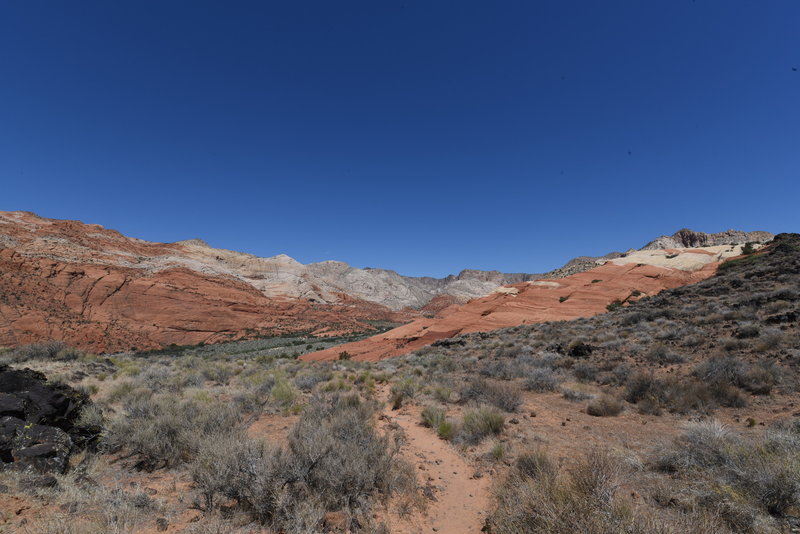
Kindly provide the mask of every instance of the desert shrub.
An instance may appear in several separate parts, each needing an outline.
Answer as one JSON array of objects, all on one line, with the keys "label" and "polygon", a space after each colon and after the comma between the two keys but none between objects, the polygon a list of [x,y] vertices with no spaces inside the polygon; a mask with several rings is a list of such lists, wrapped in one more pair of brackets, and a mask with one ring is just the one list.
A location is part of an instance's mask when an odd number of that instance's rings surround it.
[{"label": "desert shrub", "polygon": [[557,465],[552,462],[546,452],[540,448],[522,453],[516,460],[516,468],[518,472],[528,478],[535,479],[548,479],[554,477],[557,473],[558,469]]},{"label": "desert shrub", "polygon": [[738,435],[716,420],[692,424],[665,450],[657,454],[654,460],[654,467],[684,478],[695,487],[695,491],[706,496],[699,504],[724,510],[723,517],[733,530],[745,532],[752,530],[757,512],[780,516],[800,504],[800,436],[789,427],[777,427],[769,431],[765,437],[748,440]]},{"label": "desert shrub", "polygon": [[769,394],[780,378],[780,372],[772,362],[763,362],[756,365],[750,364],[731,356],[716,356],[701,363],[694,368],[693,374],[704,382],[715,385],[730,385],[739,387],[756,394]]},{"label": "desert shrub", "polygon": [[702,413],[707,413],[720,406],[733,407],[742,407],[747,404],[740,392],[734,387],[726,384],[713,382],[711,383],[699,382],[691,377],[675,377],[667,379],[658,379],[652,373],[638,372],[629,379],[626,385],[624,393],[624,399],[629,402],[638,405],[643,413],[658,414],[661,408],[678,413],[688,413],[694,411]]},{"label": "desert shrub", "polygon": [[5,357],[10,361],[16,363],[20,363],[31,360],[55,360],[60,352],[68,349],[67,345],[60,341],[48,341],[44,342],[20,346],[13,350],[10,355]]},{"label": "desert shrub", "polygon": [[436,429],[437,431],[437,435],[442,439],[449,441],[453,439],[458,433],[459,429],[456,423],[450,420],[445,420],[440,422]]},{"label": "desert shrub", "polygon": [[780,348],[785,343],[785,336],[780,330],[774,329],[768,329],[760,337],[754,348],[758,352],[763,352],[774,351]]},{"label": "desert shrub", "polygon": [[670,364],[681,363],[685,361],[684,357],[670,350],[667,346],[660,344],[656,344],[645,355],[646,359],[653,362],[661,364]]},{"label": "desert shrub", "polygon": [[520,356],[513,359],[493,359],[483,363],[479,369],[479,373],[483,376],[505,380],[509,380],[523,376],[527,367],[531,364],[531,360],[530,356]]},{"label": "desert shrub", "polygon": [[232,404],[202,402],[182,399],[170,394],[164,394],[148,398],[138,398],[129,403],[126,415],[119,417],[111,423],[108,434],[104,441],[104,446],[112,451],[124,449],[140,456],[142,466],[149,468],[175,465],[191,460],[202,442],[210,436],[220,433],[230,433],[242,425],[241,416]]},{"label": "desert shrub", "polygon": [[579,380],[584,382],[588,382],[596,380],[598,372],[597,367],[587,362],[580,362],[573,366],[572,371],[574,376]]},{"label": "desert shrub", "polygon": [[478,443],[486,436],[499,434],[504,428],[504,419],[502,414],[496,409],[491,407],[483,406],[465,413],[460,429],[459,436],[462,440],[468,443]]},{"label": "desert shrub", "polygon": [[287,408],[292,405],[298,394],[297,390],[284,378],[278,378],[275,383],[270,392],[270,397],[273,402],[280,407]]},{"label": "desert shrub", "polygon": [[501,442],[497,441],[492,447],[489,452],[489,456],[496,461],[500,461],[504,459],[507,453],[505,445]]},{"label": "desert shrub", "polygon": [[361,401],[358,397],[334,395],[326,398],[315,397],[292,430],[286,448],[272,448],[244,437],[233,439],[222,437],[201,453],[192,468],[192,474],[203,495],[207,506],[211,506],[218,495],[235,500],[258,520],[276,531],[319,532],[326,511],[344,511],[351,519],[350,530],[358,530],[369,523],[368,509],[375,498],[387,498],[395,492],[410,491],[415,485],[413,469],[405,462],[396,457],[397,448],[387,436],[378,436],[372,418],[375,406]]},{"label": "desert shrub", "polygon": [[586,411],[588,415],[602,417],[619,415],[624,409],[623,403],[617,398],[607,395],[601,395],[601,396],[591,401],[588,405]]},{"label": "desert shrub", "polygon": [[559,377],[555,372],[548,368],[543,367],[541,368],[535,368],[530,370],[525,377],[524,382],[525,390],[539,393],[556,391],[560,383]]},{"label": "desert shrub", "polygon": [[76,348],[72,347],[65,347],[57,352],[53,359],[61,361],[75,361],[86,356],[86,353]]},{"label": "desert shrub", "polygon": [[333,378],[333,374],[329,371],[325,372],[317,372],[306,374],[299,374],[294,379],[295,386],[302,391],[311,391],[317,384],[328,381]]},{"label": "desert shrub", "polygon": [[103,427],[105,424],[105,418],[102,410],[96,403],[87,403],[82,408],[76,424],[83,426],[92,426]]},{"label": "desert shrub", "polygon": [[519,389],[516,385],[505,382],[499,382],[491,381],[479,378],[472,378],[465,383],[461,391],[461,396],[462,402],[474,402],[490,404],[508,412],[514,412],[522,403],[521,393]]},{"label": "desert shrub", "polygon": [[411,378],[407,378],[392,385],[390,390],[391,394],[391,401],[394,409],[399,409],[404,399],[413,398],[417,393],[419,387],[416,381]]},{"label": "desert shrub", "polygon": [[422,411],[421,416],[424,425],[429,428],[438,429],[440,425],[446,419],[446,412],[444,408],[433,406],[426,406]]},{"label": "desert shrub", "polygon": [[606,454],[594,450],[569,471],[558,469],[539,452],[532,462],[518,462],[497,492],[496,507],[487,520],[490,532],[524,534],[573,534],[578,532],[592,534],[618,533],[635,534],[660,534],[668,532],[666,528],[637,513],[615,497],[619,484],[619,468],[615,460]]},{"label": "desert shrub", "polygon": [[562,389],[562,396],[566,399],[573,402],[579,402],[584,401],[590,399],[594,397],[594,395],[585,391],[579,389],[569,388],[566,387]]}]

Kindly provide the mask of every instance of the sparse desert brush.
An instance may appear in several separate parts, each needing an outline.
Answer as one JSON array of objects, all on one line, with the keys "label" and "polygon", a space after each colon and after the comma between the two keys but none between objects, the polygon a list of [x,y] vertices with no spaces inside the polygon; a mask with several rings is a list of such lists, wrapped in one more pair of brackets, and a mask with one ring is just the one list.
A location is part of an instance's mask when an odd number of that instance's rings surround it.
[{"label": "sparse desert brush", "polygon": [[563,387],[562,390],[562,396],[566,399],[573,402],[579,402],[594,398],[594,394],[593,394],[583,390],[570,387]]},{"label": "sparse desert brush", "polygon": [[483,406],[476,409],[467,411],[464,415],[459,434],[460,439],[468,443],[475,443],[479,442],[485,437],[491,435],[496,435],[502,432],[505,423],[503,415],[495,408],[487,406]]},{"label": "sparse desert brush", "polygon": [[193,466],[193,476],[208,508],[213,507],[217,495],[235,500],[258,520],[279,531],[296,532],[319,531],[325,511],[345,511],[348,517],[370,517],[364,514],[375,499],[385,499],[395,493],[413,491],[416,485],[414,471],[403,461],[396,457],[397,449],[389,437],[378,435],[372,422],[373,404],[363,402],[356,395],[342,396],[314,397],[290,434],[286,448],[271,448],[243,436],[239,440],[219,435],[216,442],[209,441]]},{"label": "sparse desert brush", "polygon": [[442,420],[436,428],[437,434],[440,438],[449,441],[453,439],[458,433],[459,429],[458,425],[452,420]]},{"label": "sparse desert brush", "polygon": [[682,363],[686,361],[684,357],[674,352],[664,345],[660,344],[656,344],[646,353],[645,358],[652,362],[662,364],[671,364]]},{"label": "sparse desert brush", "polygon": [[313,372],[295,375],[294,382],[295,386],[302,391],[306,392],[310,392],[317,384],[329,381],[333,376],[332,372],[328,371],[324,371],[320,372]]},{"label": "sparse desert brush", "polygon": [[543,366],[542,368],[535,368],[530,370],[524,380],[524,385],[526,390],[539,393],[556,391],[558,389],[560,382],[559,376],[552,370]]},{"label": "sparse desert brush", "polygon": [[437,429],[442,422],[446,420],[446,410],[441,407],[428,405],[421,412],[422,423],[429,428]]},{"label": "sparse desert brush", "polygon": [[597,366],[585,361],[581,361],[572,367],[572,373],[579,381],[586,382],[591,382],[597,379],[598,371]]},{"label": "sparse desert brush", "polygon": [[521,393],[519,388],[514,384],[507,382],[502,382],[486,380],[481,378],[473,377],[466,382],[462,388],[460,395],[462,402],[475,402],[489,404],[508,412],[515,412],[522,402]]},{"label": "sparse desert brush", "polygon": [[620,469],[616,461],[605,453],[593,451],[569,471],[558,469],[539,452],[529,460],[518,463],[497,491],[496,498],[497,505],[487,521],[490,532],[524,534],[567,534],[582,533],[597,534],[623,532],[627,534],[666,534],[670,531],[640,513],[635,512],[616,497]]},{"label": "sparse desert brush", "polygon": [[587,406],[586,411],[588,415],[602,417],[613,416],[617,416],[623,411],[624,407],[623,403],[618,399],[609,395],[602,395],[591,401]]},{"label": "sparse desert brush", "polygon": [[419,389],[419,385],[415,379],[411,378],[406,378],[393,384],[392,385],[390,390],[391,394],[391,401],[394,409],[398,409],[401,407],[404,400],[412,398],[416,395]]},{"label": "sparse desert brush", "polygon": [[282,408],[288,408],[293,404],[298,395],[297,391],[285,378],[278,378],[270,393],[271,400],[278,406]]},{"label": "sparse desert brush", "polygon": [[490,450],[489,454],[492,459],[496,461],[501,461],[505,458],[506,454],[506,446],[501,442],[497,440]]},{"label": "sparse desert brush", "polygon": [[550,479],[556,476],[558,469],[557,465],[551,461],[551,459],[543,449],[534,449],[523,453],[517,458],[515,466],[517,472],[525,477],[533,479]]},{"label": "sparse desert brush", "polygon": [[141,457],[142,465],[148,468],[177,465],[192,459],[202,441],[215,434],[232,432],[241,425],[240,415],[233,405],[229,404],[183,400],[170,394],[162,394],[154,397],[138,399],[128,406],[126,415],[120,415],[110,423],[108,434],[104,441],[104,447],[110,450],[127,450]]},{"label": "sparse desert brush", "polygon": [[764,362],[756,365],[750,364],[732,356],[716,356],[701,363],[694,368],[693,374],[704,382],[717,385],[730,385],[740,387],[755,394],[769,394],[772,389],[778,382],[780,378],[780,370],[771,362]]},{"label": "sparse desert brush", "polygon": [[739,532],[758,532],[759,515],[780,517],[800,504],[800,435],[789,426],[779,426],[772,429],[763,437],[751,439],[743,438],[716,420],[690,424],[683,434],[654,458],[654,467],[680,477],[693,487],[698,498],[693,505],[711,507],[710,512],[719,511],[732,530]]}]

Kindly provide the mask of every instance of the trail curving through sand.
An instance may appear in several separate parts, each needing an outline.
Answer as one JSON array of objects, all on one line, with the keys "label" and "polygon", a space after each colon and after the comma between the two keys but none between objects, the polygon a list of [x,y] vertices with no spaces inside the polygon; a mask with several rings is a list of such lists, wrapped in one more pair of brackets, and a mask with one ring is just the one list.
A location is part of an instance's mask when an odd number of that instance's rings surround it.
[{"label": "trail curving through sand", "polygon": [[405,433],[406,443],[400,448],[401,455],[416,468],[421,487],[429,486],[435,499],[430,500],[424,517],[419,520],[420,526],[411,530],[393,528],[392,532],[401,534],[423,532],[436,532],[440,534],[476,534],[482,531],[490,504],[490,479],[487,475],[475,477],[476,471],[449,443],[441,439],[430,429],[420,425],[420,410],[416,407],[404,407],[396,412],[387,407],[382,415],[385,421],[399,425]]}]

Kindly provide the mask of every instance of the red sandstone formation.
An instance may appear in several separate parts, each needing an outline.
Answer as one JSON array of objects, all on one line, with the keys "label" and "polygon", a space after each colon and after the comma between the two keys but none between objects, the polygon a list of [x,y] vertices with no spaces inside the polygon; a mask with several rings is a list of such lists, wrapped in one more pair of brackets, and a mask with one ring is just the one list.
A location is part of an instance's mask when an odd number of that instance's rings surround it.
[{"label": "red sandstone formation", "polygon": [[[693,270],[663,267],[636,263],[617,264],[610,262],[593,269],[562,278],[520,283],[500,288],[491,295],[473,300],[463,305],[454,305],[440,312],[440,318],[422,318],[387,332],[360,341],[305,355],[301,359],[316,360],[336,360],[340,352],[345,351],[355,360],[374,361],[411,352],[442,339],[469,332],[486,331],[532,323],[588,317],[607,311],[607,306],[614,301],[626,302],[636,300],[638,292],[643,296],[655,294],[664,289],[681,286],[708,278],[715,272],[719,262],[704,263]],[[706,250],[684,250],[670,250],[666,257],[683,253],[714,254]]]},{"label": "red sandstone formation", "polygon": [[[0,346],[12,346],[49,339],[63,340],[71,345],[98,352],[157,348],[171,344],[210,343],[253,336],[304,331],[328,335],[372,330],[366,320],[407,320],[411,315],[394,312],[383,306],[340,294],[338,304],[319,304],[306,299],[268,296],[243,280],[215,273],[206,273],[188,268],[184,245],[152,243],[126,237],[115,231],[73,221],[58,221],[40,218],[31,213],[2,213],[0,227]],[[160,268],[153,268],[159,261],[164,263]]]}]

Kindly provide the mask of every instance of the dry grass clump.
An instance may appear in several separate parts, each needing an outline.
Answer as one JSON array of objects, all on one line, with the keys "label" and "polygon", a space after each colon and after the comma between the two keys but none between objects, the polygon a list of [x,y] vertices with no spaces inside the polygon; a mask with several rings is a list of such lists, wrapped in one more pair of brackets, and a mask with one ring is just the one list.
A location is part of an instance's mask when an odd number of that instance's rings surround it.
[{"label": "dry grass clump", "polygon": [[435,429],[437,429],[442,422],[446,420],[446,410],[441,407],[429,405],[422,409],[421,415],[424,426]]},{"label": "dry grass clump", "polygon": [[483,406],[465,413],[457,437],[461,441],[474,444],[479,442],[487,436],[500,434],[504,427],[505,421],[503,415],[495,408],[487,406]]},{"label": "dry grass clump", "polygon": [[591,452],[570,470],[559,468],[539,450],[522,456],[504,483],[497,492],[497,506],[487,521],[490,533],[505,534],[572,534],[576,533],[593,534],[624,533],[629,534],[653,534],[669,532],[666,528],[635,511],[616,496],[620,481],[620,465],[606,453],[595,451]]},{"label": "dry grass clump", "polygon": [[372,419],[375,407],[354,395],[346,396],[333,395],[327,398],[315,397],[291,432],[287,447],[273,448],[244,436],[220,435],[203,446],[191,468],[193,478],[204,497],[206,509],[212,509],[217,496],[233,499],[262,523],[279,532],[317,532],[321,527],[324,513],[336,511],[346,513],[351,531],[369,530],[371,518],[368,512],[373,499],[384,499],[396,492],[410,492],[416,487],[413,468],[396,456],[397,448],[389,438],[376,433]]},{"label": "dry grass clump", "polygon": [[27,498],[36,498],[50,504],[42,513],[21,523],[19,528],[12,531],[27,534],[104,534],[109,533],[132,534],[140,531],[153,516],[164,512],[163,502],[150,496],[139,487],[104,486],[95,482],[108,467],[101,457],[86,456],[76,468],[66,474],[54,475],[52,484],[45,487],[38,485],[30,486],[25,480],[37,477],[28,473],[4,473],[3,481],[8,492],[14,486],[25,491]]},{"label": "dry grass clump", "polygon": [[601,396],[591,401],[587,406],[586,411],[588,415],[601,417],[616,416],[623,412],[624,406],[623,402],[616,398],[609,395],[601,395]]},{"label": "dry grass clump", "polygon": [[486,380],[478,377],[473,377],[466,382],[460,393],[462,402],[473,402],[489,404],[508,412],[515,412],[522,403],[521,391],[516,385],[511,383]]},{"label": "dry grass clump", "polygon": [[800,502],[800,426],[797,422],[773,428],[762,438],[748,440],[738,435],[715,420],[692,424],[674,443],[654,457],[654,468],[669,473],[688,484],[690,500],[683,506],[703,508],[721,517],[734,532],[780,532],[771,517],[779,518],[796,509]]}]

